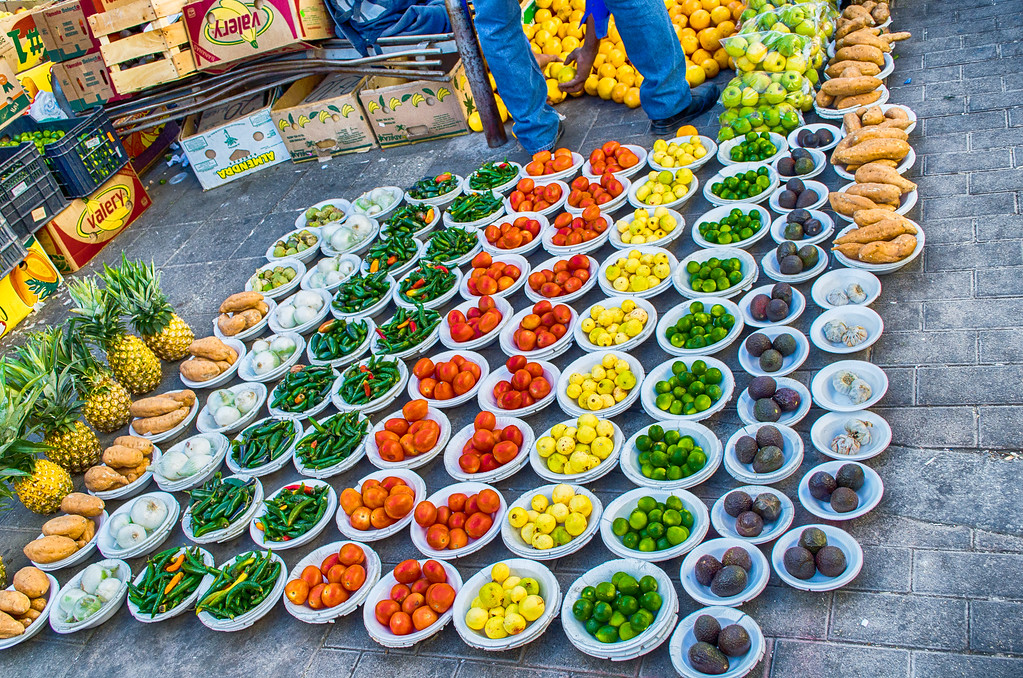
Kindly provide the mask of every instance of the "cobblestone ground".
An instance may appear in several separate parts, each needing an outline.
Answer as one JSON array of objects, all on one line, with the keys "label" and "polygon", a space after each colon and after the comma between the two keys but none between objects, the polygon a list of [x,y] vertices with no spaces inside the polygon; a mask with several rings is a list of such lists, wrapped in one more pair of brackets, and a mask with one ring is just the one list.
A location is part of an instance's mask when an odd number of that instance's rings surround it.
[{"label": "cobblestone ground", "polygon": [[[768,652],[751,676],[926,677],[1023,675],[1023,620],[1019,582],[1023,576],[1023,516],[1018,509],[1020,421],[1023,417],[1023,322],[1020,193],[1023,187],[1023,48],[1019,0],[902,1],[894,14],[895,28],[914,32],[912,40],[899,45],[891,101],[912,106],[922,122],[911,139],[919,158],[910,174],[919,184],[921,200],[910,215],[927,229],[926,253],[905,269],[883,279],[884,291],[873,307],[885,318],[885,335],[871,350],[850,357],[871,360],[886,370],[891,388],[876,409],[894,428],[893,446],[869,463],[886,483],[885,499],[869,516],[843,524],[864,546],[866,564],[858,578],[841,592],[818,594],[795,591],[773,577],[765,592],[742,608],[759,622],[768,638]],[[537,641],[523,649],[494,655],[473,651],[450,628],[408,651],[386,651],[368,638],[358,613],[325,627],[298,623],[280,608],[244,633],[218,637],[189,614],[154,627],[135,622],[125,609],[97,630],[61,637],[46,629],[37,639],[3,653],[3,666],[12,675],[150,676],[154,675],[365,676],[674,676],[666,645],[639,660],[619,664],[594,660],[573,649],[557,622]],[[175,186],[152,183],[155,207],[100,257],[112,261],[121,253],[156,259],[175,307],[200,334],[208,330],[220,299],[241,287],[271,241],[291,228],[298,209],[329,196],[353,196],[380,184],[407,185],[421,176],[449,169],[464,173],[486,159],[522,159],[513,145],[493,152],[476,136],[349,157],[324,165],[281,166],[211,193],[201,193],[193,179]],[[651,145],[642,113],[588,98],[564,105],[570,124],[563,144],[583,152],[608,139]],[[0,549],[11,572],[25,563],[19,547],[38,533],[39,518],[16,509],[0,518]],[[583,571],[610,557],[598,538],[580,552],[552,564],[564,590]],[[508,554],[500,541],[457,563],[463,578]],[[405,534],[375,544],[387,567],[417,553]],[[723,469],[693,491],[709,504],[737,483]],[[542,483],[528,467],[498,486],[509,500]],[[606,502],[632,486],[617,470],[590,487]],[[802,469],[776,487],[794,499],[799,478],[822,459],[809,445]],[[739,423],[732,405],[708,423],[724,441]],[[439,459],[421,471],[431,491],[450,483]],[[815,349],[797,377],[805,384],[830,358]],[[662,563],[680,593],[682,616],[699,607],[678,588],[678,560]],[[637,405],[619,419],[628,435],[650,421]],[[651,339],[636,353],[649,368],[667,358]],[[31,322],[52,322],[64,316],[65,293]],[[252,545],[244,537],[213,549],[218,562]],[[340,490],[372,469],[366,461],[332,482]],[[539,432],[562,417],[555,407],[529,419]],[[743,389],[749,379],[738,368],[734,346],[723,354]],[[272,489],[295,477],[290,467],[263,480]],[[708,206],[700,197],[685,210],[690,225]],[[655,300],[662,313],[679,300],[672,291]],[[687,234],[675,244],[680,258],[695,249]],[[465,408],[452,416],[456,429],[467,423],[474,410]],[[805,332],[818,309],[812,306],[796,326]],[[563,367],[581,354],[575,347],[556,362]],[[822,413],[815,409],[800,427],[806,441],[810,423]],[[582,308],[602,297],[597,290],[577,303]],[[176,369],[168,367],[164,387],[176,385]],[[797,505],[796,525],[814,521]],[[285,554],[291,565],[313,546]],[[493,348],[483,351],[492,363],[504,358]],[[167,544],[185,543],[179,527]],[[829,170],[823,178],[834,187],[841,181]],[[519,293],[510,300],[521,309],[527,300]],[[320,543],[337,537],[331,527]],[[160,169],[149,180],[173,174]]]}]

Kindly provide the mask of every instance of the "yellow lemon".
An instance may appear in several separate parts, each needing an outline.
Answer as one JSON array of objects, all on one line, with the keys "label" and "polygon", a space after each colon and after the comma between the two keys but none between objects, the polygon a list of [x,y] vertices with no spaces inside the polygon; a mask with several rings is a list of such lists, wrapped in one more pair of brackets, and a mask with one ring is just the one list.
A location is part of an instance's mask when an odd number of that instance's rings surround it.
[{"label": "yellow lemon", "polygon": [[601,77],[598,83],[597,89],[597,93],[600,98],[606,100],[610,100],[611,98],[612,91],[618,83],[613,78],[609,77]]}]

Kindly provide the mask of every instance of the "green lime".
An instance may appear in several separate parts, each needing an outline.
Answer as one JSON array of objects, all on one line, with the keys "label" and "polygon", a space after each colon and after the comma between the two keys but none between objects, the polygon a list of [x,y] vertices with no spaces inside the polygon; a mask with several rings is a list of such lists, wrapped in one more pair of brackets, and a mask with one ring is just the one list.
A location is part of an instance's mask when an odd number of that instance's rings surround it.
[{"label": "green lime", "polygon": [[640,589],[644,593],[658,590],[658,582],[652,575],[646,575],[641,578],[639,583]]},{"label": "green lime", "polygon": [[681,525],[682,518],[680,512],[674,509],[667,509],[663,515],[662,521],[665,526],[669,528],[673,526]]},{"label": "green lime", "polygon": [[638,546],[640,539],[639,534],[633,531],[623,536],[622,539],[623,546],[632,550],[638,550]]},{"label": "green lime", "polygon": [[629,622],[632,628],[640,632],[646,630],[653,622],[655,617],[651,612],[645,609],[640,609],[630,617]]},{"label": "green lime", "polygon": [[620,610],[615,610],[611,617],[608,621],[608,625],[612,626],[616,628],[619,627],[626,622],[626,617]]},{"label": "green lime", "polygon": [[598,629],[594,636],[599,642],[607,644],[618,642],[619,638],[618,631],[615,627],[606,624]]},{"label": "green lime", "polygon": [[672,526],[667,529],[666,535],[665,535],[670,545],[673,546],[680,544],[688,539],[689,531],[687,528],[680,526]]},{"label": "green lime", "polygon": [[683,504],[681,500],[678,496],[673,495],[669,495],[665,500],[665,504],[666,508],[674,510],[679,511],[683,508]]},{"label": "green lime", "polygon": [[656,545],[654,539],[647,537],[640,540],[640,541],[638,550],[642,552],[651,552],[655,550]]},{"label": "green lime", "polygon": [[609,602],[599,601],[593,607],[592,617],[602,623],[607,623],[615,611]]},{"label": "green lime", "polygon": [[648,536],[656,540],[665,535],[665,527],[662,523],[658,522],[655,522],[648,524],[647,528]]},{"label": "green lime", "polygon": [[595,587],[591,586],[586,586],[580,593],[580,597],[589,601],[594,602],[596,601],[596,591]]},{"label": "green lime", "polygon": [[572,608],[572,612],[574,617],[581,622],[585,622],[591,618],[594,610],[594,606],[592,602],[581,598],[575,602]]},{"label": "green lime", "polygon": [[640,584],[632,575],[626,574],[619,580],[618,587],[619,591],[625,596],[636,596],[640,591]]},{"label": "green lime", "polygon": [[596,599],[597,601],[610,602],[614,600],[617,592],[615,586],[610,582],[601,582],[595,587]]},{"label": "green lime", "polygon": [[630,622],[627,622],[618,627],[618,633],[622,641],[626,641],[635,637],[639,632],[632,626]]},{"label": "green lime", "polygon": [[643,594],[640,598],[640,606],[653,613],[658,612],[663,603],[661,595],[656,591],[651,590]]},{"label": "green lime", "polygon": [[641,509],[637,508],[631,512],[628,520],[629,524],[633,529],[638,530],[642,529],[647,525],[648,519],[647,514]]},{"label": "green lime", "polygon": [[592,617],[585,622],[585,629],[591,636],[595,636],[596,633],[602,626],[601,622],[598,621]]}]

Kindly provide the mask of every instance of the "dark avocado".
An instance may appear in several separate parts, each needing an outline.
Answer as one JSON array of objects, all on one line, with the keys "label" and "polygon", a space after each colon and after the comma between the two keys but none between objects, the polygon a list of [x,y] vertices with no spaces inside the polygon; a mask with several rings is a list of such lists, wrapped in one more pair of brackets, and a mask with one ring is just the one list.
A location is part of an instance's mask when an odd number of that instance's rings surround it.
[{"label": "dark avocado", "polygon": [[801,404],[801,397],[799,393],[793,389],[787,388],[779,388],[776,392],[773,398],[778,405],[782,412],[792,412],[798,410]]},{"label": "dark avocado", "polygon": [[745,569],[736,565],[726,565],[714,576],[710,586],[711,591],[714,595],[725,598],[737,595],[747,588],[748,580],[748,575]]},{"label": "dark avocado", "polygon": [[755,498],[753,504],[752,511],[760,516],[764,522],[772,522],[776,520],[780,517],[782,510],[781,502],[776,495],[769,493],[762,493]]},{"label": "dark avocado", "polygon": [[826,534],[820,529],[815,527],[805,528],[801,534],[798,542],[800,546],[807,550],[812,554],[816,554],[822,548],[827,545],[827,539]]},{"label": "dark avocado", "polygon": [[702,673],[710,675],[720,675],[726,673],[729,669],[729,664],[728,659],[716,646],[703,642],[697,642],[689,648],[688,655],[689,661],[693,668]]},{"label": "dark avocado", "polygon": [[781,410],[777,403],[771,398],[763,398],[754,402],[753,415],[756,420],[762,422],[777,422],[781,415]]},{"label": "dark avocado", "polygon": [[738,566],[748,572],[752,570],[752,559],[748,551],[744,547],[735,546],[726,550],[722,557],[722,564],[726,566],[733,565]]},{"label": "dark avocado", "polygon": [[847,562],[844,552],[836,546],[828,545],[820,549],[817,553],[815,557],[816,568],[824,575],[830,577],[836,577],[842,574],[847,568]]},{"label": "dark avocado", "polygon": [[767,319],[772,322],[778,322],[789,316],[789,305],[784,301],[780,299],[771,299],[767,305],[766,310]]},{"label": "dark avocado", "polygon": [[720,630],[717,644],[722,653],[729,657],[739,657],[746,654],[749,650],[751,646],[751,640],[749,635],[745,628],[737,624],[732,624]]},{"label": "dark avocado", "polygon": [[799,546],[795,546],[786,550],[783,557],[783,563],[787,571],[793,576],[799,579],[806,580],[811,579],[816,573],[816,568],[813,554],[806,549]]},{"label": "dark avocado", "polygon": [[782,274],[787,275],[797,275],[803,271],[803,261],[799,256],[792,254],[794,255],[788,255],[781,259],[779,263],[779,269]]},{"label": "dark avocado", "polygon": [[854,491],[859,490],[863,485],[865,481],[865,476],[862,467],[858,464],[848,463],[841,466],[836,474],[835,479],[838,486],[848,488]]},{"label": "dark avocado", "polygon": [[819,254],[817,248],[812,245],[805,245],[797,251],[797,255],[806,270],[810,269],[817,265],[819,260]]},{"label": "dark avocado", "polygon": [[798,347],[795,337],[791,334],[783,333],[775,337],[772,343],[772,348],[777,351],[783,356],[789,356],[794,354]]},{"label": "dark avocado", "polygon": [[752,511],[746,511],[738,516],[736,520],[736,530],[742,537],[755,537],[760,535],[763,530],[763,520],[761,516]]},{"label": "dark avocado", "polygon": [[732,517],[736,517],[743,513],[751,510],[753,504],[753,500],[748,493],[740,490],[736,490],[726,495],[724,503],[724,509],[727,514]]},{"label": "dark avocado", "polygon": [[745,347],[751,356],[759,358],[761,354],[772,347],[771,341],[764,334],[758,333],[754,333],[749,336],[745,343]]},{"label": "dark avocado", "polygon": [[822,471],[817,471],[808,479],[808,488],[811,495],[816,499],[820,501],[829,501],[837,486],[835,479],[829,473]]},{"label": "dark avocado", "polygon": [[781,369],[783,362],[783,355],[773,348],[763,352],[759,358],[759,368],[765,372],[775,372]]},{"label": "dark avocado", "polygon": [[768,473],[776,471],[784,465],[785,460],[781,449],[772,445],[759,449],[753,461],[752,465],[754,473]]},{"label": "dark avocado", "polygon": [[759,447],[764,447],[772,445],[780,448],[784,446],[784,440],[779,429],[773,426],[762,426],[757,430],[756,437],[756,442]]},{"label": "dark avocado", "polygon": [[839,487],[831,494],[830,503],[833,510],[839,513],[847,513],[855,510],[859,504],[859,498],[855,491],[846,487]]},{"label": "dark avocado", "polygon": [[757,442],[752,437],[746,436],[742,436],[736,443],[736,455],[740,463],[747,464],[752,463],[753,459],[757,452],[758,448]]},{"label": "dark avocado", "polygon": [[696,620],[694,624],[693,631],[695,638],[700,642],[716,645],[721,628],[720,624],[715,617],[708,615],[701,615]]},{"label": "dark avocado", "polygon": [[771,294],[771,299],[779,299],[791,306],[793,294],[791,286],[787,283],[779,282],[772,287]]},{"label": "dark avocado", "polygon": [[716,558],[710,555],[704,555],[699,558],[694,567],[694,575],[699,583],[704,586],[710,586],[714,578],[724,565]]},{"label": "dark avocado", "polygon": [[770,298],[766,295],[762,294],[758,294],[751,300],[750,307],[750,313],[753,318],[758,321],[763,321],[767,319],[767,309]]}]

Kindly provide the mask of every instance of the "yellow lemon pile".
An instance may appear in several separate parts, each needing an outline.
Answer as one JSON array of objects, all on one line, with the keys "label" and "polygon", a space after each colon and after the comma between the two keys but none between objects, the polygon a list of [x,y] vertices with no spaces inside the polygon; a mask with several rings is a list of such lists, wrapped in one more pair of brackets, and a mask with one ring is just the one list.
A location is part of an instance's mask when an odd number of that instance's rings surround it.
[{"label": "yellow lemon pile", "polygon": [[465,617],[466,625],[476,631],[482,631],[488,638],[499,639],[520,634],[543,614],[545,609],[545,602],[540,593],[539,583],[533,578],[522,578],[514,576],[506,563],[497,563],[491,569],[491,581],[483,586],[478,594],[472,601]]},{"label": "yellow lemon pile", "polygon": [[597,411],[609,408],[622,401],[628,396],[630,390],[636,386],[637,380],[628,363],[611,353],[604,355],[599,363],[594,365],[587,374],[574,373],[569,376],[569,383],[566,390],[567,397],[574,399],[580,408],[591,411]]},{"label": "yellow lemon pile", "polygon": [[511,509],[508,514],[509,525],[518,530],[523,540],[537,550],[547,550],[567,544],[586,530],[593,507],[588,497],[577,493],[570,485],[562,483],[554,487],[550,498],[540,492],[532,497],[529,509],[518,507]]},{"label": "yellow lemon pile", "polygon": [[668,170],[652,171],[648,174],[646,182],[637,189],[636,198],[641,202],[647,205],[654,206],[671,203],[685,196],[694,179],[693,172],[686,167],[673,172]]},{"label": "yellow lemon pile", "polygon": [[601,305],[591,307],[589,317],[582,319],[581,326],[591,344],[601,347],[617,346],[625,343],[641,333],[649,319],[648,313],[643,309],[637,307],[635,301],[629,299],[622,302],[621,306],[615,306],[605,307]]},{"label": "yellow lemon pile", "polygon": [[553,473],[569,475],[583,473],[597,467],[610,455],[614,448],[614,429],[610,421],[601,419],[591,414],[585,414],[577,419],[576,426],[565,424],[559,424],[553,427],[548,435],[541,437],[536,444],[538,453],[546,462],[547,468]]},{"label": "yellow lemon pile", "polygon": [[707,151],[698,135],[692,135],[686,140],[679,142],[668,142],[664,140],[658,140],[654,142],[652,158],[655,163],[665,168],[685,167],[706,156]]},{"label": "yellow lemon pile", "polygon": [[627,244],[639,245],[659,240],[674,231],[678,224],[675,218],[662,206],[657,206],[652,216],[648,210],[640,208],[634,211],[632,222],[623,219],[616,222],[616,228],[622,241]]},{"label": "yellow lemon pile", "polygon": [[657,286],[671,275],[671,271],[668,256],[665,252],[650,253],[637,250],[631,250],[626,257],[620,257],[611,265],[605,271],[606,278],[611,281],[615,290],[619,292],[643,292]]}]

